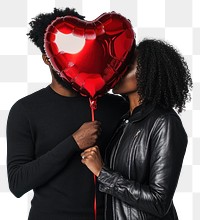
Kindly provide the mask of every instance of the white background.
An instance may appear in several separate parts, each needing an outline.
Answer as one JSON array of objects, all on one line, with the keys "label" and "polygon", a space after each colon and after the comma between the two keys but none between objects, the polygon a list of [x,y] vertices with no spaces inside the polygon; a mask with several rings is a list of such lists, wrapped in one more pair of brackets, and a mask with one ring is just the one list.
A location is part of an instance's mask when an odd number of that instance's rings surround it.
[{"label": "white background", "polygon": [[174,197],[174,201],[180,220],[200,220],[200,214],[200,125],[200,104],[199,100],[200,88],[200,0],[113,0],[33,0],[22,0],[18,1],[12,0],[0,1],[0,107],[0,220],[10,220],[15,219],[26,220],[29,212],[32,195],[32,190],[18,199],[14,197],[9,190],[7,181],[6,158],[6,121],[9,110],[15,101],[49,84],[51,79],[49,70],[47,66],[43,64],[40,52],[32,43],[28,41],[26,34],[29,29],[29,23],[33,17],[40,13],[52,11],[54,7],[74,7],[81,14],[85,15],[87,20],[92,20],[99,16],[103,12],[115,11],[130,19],[137,37],[137,43],[145,37],[159,38],[167,41],[174,45],[185,57],[192,72],[194,87],[192,94],[192,102],[187,105],[187,110],[181,116],[185,128],[189,137],[189,142],[177,190]]}]

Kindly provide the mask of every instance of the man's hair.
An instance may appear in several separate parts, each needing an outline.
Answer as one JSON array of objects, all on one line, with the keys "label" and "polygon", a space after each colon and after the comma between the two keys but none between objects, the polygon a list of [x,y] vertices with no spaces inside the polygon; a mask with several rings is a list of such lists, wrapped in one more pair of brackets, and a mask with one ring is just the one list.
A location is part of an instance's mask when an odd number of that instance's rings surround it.
[{"label": "man's hair", "polygon": [[138,86],[138,93],[140,97],[140,101],[143,103],[152,102],[155,104],[163,105],[167,108],[174,108],[180,113],[185,107],[185,103],[191,99],[189,91],[192,87],[192,81],[189,69],[187,64],[184,59],[176,49],[171,45],[166,42],[160,40],[148,39],[144,39],[137,47],[138,52],[137,61],[137,70],[136,74]]},{"label": "man's hair", "polygon": [[84,20],[84,16],[81,15],[76,12],[75,9],[66,8],[62,10],[63,9],[59,9],[55,8],[54,9],[52,13],[44,13],[40,14],[34,18],[33,19],[29,24],[31,28],[30,32],[27,34],[29,38],[41,51],[41,52],[45,54],[44,45],[44,37],[45,31],[49,24],[58,17],[63,17],[68,15],[70,16],[74,16],[80,19]]}]

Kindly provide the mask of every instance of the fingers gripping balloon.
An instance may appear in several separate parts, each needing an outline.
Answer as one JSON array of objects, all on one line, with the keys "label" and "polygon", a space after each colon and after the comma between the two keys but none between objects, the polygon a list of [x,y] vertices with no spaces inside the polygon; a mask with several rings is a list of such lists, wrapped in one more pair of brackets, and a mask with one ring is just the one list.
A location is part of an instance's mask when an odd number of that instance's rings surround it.
[{"label": "fingers gripping balloon", "polygon": [[[94,120],[94,111],[96,108],[96,98],[107,92],[109,90],[115,85],[126,71],[126,64],[130,57],[130,51],[134,49],[135,45],[135,35],[129,21],[124,17],[114,12],[109,13],[104,13],[96,19],[92,21],[84,21],[72,16],[59,17],[55,20],[47,27],[45,35],[44,46],[47,55],[54,69],[62,78],[70,83],[74,89],[84,96],[88,96],[90,100],[90,105],[92,113],[92,120]],[[94,211],[96,214],[96,198],[95,196],[94,207]],[[96,184],[96,180],[94,177],[94,181]]]}]

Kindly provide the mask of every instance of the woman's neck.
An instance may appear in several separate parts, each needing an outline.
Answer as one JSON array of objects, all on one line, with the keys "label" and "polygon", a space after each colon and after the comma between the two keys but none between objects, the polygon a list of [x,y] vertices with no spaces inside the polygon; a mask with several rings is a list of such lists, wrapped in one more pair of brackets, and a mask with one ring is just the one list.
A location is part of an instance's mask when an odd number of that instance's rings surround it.
[{"label": "woman's neck", "polygon": [[137,92],[132,93],[128,94],[128,96],[130,105],[129,109],[130,107],[130,112],[132,115],[133,110],[138,106],[140,105],[139,98],[139,96]]}]

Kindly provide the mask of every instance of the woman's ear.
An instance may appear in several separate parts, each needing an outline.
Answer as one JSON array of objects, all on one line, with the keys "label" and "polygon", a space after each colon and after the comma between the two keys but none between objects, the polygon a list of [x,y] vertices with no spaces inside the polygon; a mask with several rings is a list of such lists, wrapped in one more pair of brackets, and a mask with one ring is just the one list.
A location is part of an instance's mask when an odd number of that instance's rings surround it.
[{"label": "woman's ear", "polygon": [[49,67],[51,65],[48,57],[44,54],[42,54],[42,58],[45,64],[47,64]]}]

